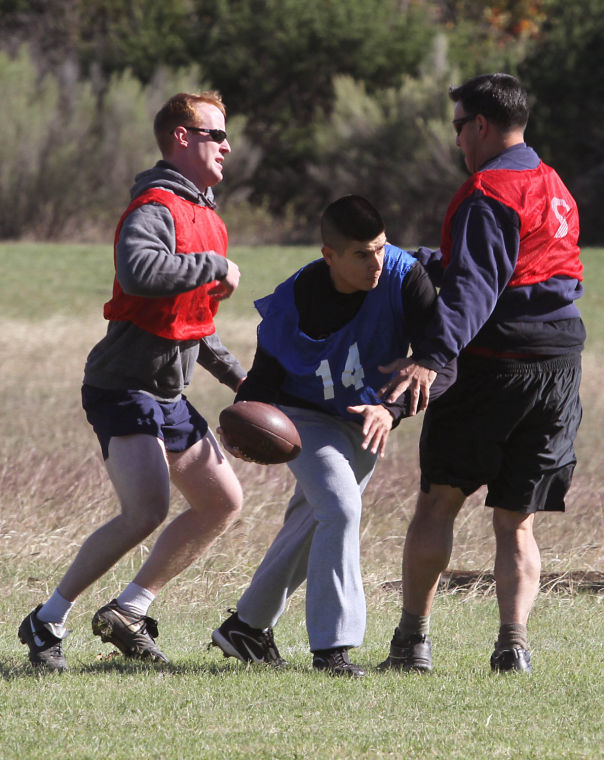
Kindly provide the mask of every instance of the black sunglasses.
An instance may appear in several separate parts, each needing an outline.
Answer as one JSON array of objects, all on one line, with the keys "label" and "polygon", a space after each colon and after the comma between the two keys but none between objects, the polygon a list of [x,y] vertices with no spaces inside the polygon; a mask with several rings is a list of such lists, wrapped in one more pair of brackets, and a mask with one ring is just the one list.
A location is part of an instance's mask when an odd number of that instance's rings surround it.
[{"label": "black sunglasses", "polygon": [[203,128],[191,126],[182,126],[189,131],[200,133],[206,133],[210,135],[211,140],[217,143],[221,143],[227,139],[227,135],[226,131],[219,129]]},{"label": "black sunglasses", "polygon": [[476,114],[454,119],[452,122],[458,137],[460,135],[464,125],[469,122],[476,118]]}]

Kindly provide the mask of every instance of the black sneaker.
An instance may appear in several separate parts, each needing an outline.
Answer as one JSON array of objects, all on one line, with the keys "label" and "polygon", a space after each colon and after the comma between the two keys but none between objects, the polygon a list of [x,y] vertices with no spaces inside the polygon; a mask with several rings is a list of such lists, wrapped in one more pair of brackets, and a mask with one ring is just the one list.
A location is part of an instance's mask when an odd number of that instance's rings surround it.
[{"label": "black sneaker", "polygon": [[274,640],[273,629],[269,627],[265,629],[254,628],[241,621],[236,610],[229,610],[232,614],[212,634],[212,641],[208,646],[215,646],[222,650],[225,657],[232,656],[245,663],[268,664],[275,668],[286,667],[289,663],[281,657]]},{"label": "black sneaker", "polygon": [[22,644],[27,644],[29,648],[29,661],[36,667],[50,671],[67,671],[68,667],[62,649],[62,640],[70,633],[62,627],[56,624],[40,621],[35,614],[41,609],[42,605],[38,605],[22,622],[18,630],[18,637]]},{"label": "black sneaker", "polygon": [[341,647],[327,650],[320,650],[313,652],[313,669],[320,671],[325,671],[334,676],[346,676],[356,678],[364,677],[367,673],[361,667],[350,662],[347,648]]},{"label": "black sneaker", "polygon": [[129,612],[119,606],[115,599],[96,612],[92,620],[92,631],[94,635],[100,636],[103,642],[110,642],[120,650],[128,658],[149,660],[168,663],[168,659],[157,646],[154,639],[158,637],[158,630],[157,621],[149,617]]},{"label": "black sneaker", "polygon": [[422,673],[429,673],[432,669],[431,640],[426,634],[414,634],[403,640],[398,637],[398,629],[396,629],[390,645],[390,651],[387,659],[377,666],[380,670],[394,669],[404,671],[416,671]]},{"label": "black sneaker", "polygon": [[511,672],[509,671],[523,672],[528,674],[532,673],[531,659],[529,651],[519,647],[515,647],[511,649],[499,650],[495,650],[492,655],[490,661],[491,670],[497,672]]}]

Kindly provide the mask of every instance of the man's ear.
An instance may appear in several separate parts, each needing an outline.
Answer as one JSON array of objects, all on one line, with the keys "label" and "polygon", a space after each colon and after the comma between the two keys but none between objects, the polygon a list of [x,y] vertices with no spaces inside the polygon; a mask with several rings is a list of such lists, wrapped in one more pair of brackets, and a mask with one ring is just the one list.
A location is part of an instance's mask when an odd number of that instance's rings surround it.
[{"label": "man's ear", "polygon": [[324,245],[321,249],[322,255],[328,266],[331,266],[332,259],[337,255],[336,251],[328,246]]},{"label": "man's ear", "polygon": [[477,124],[478,130],[483,136],[486,136],[486,131],[489,126],[488,120],[481,114],[477,114],[475,118]]},{"label": "man's ear", "polygon": [[181,126],[177,126],[173,131],[173,136],[176,143],[181,146],[186,147],[188,144],[188,136],[186,128]]}]

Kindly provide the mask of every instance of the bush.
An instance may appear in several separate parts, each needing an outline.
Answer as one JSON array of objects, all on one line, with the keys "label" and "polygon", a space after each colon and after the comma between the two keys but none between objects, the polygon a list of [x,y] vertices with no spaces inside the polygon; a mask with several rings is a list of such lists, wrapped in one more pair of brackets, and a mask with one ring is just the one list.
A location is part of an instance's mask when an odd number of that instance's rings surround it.
[{"label": "bush", "polygon": [[0,123],[0,239],[74,239],[85,241],[111,239],[116,222],[129,199],[129,189],[136,173],[155,163],[158,153],[152,130],[152,117],[170,95],[182,89],[200,90],[200,73],[197,68],[171,73],[159,70],[150,86],[144,87],[128,72],[114,76],[101,91],[96,91],[91,81],[79,81],[76,72],[66,65],[60,74],[40,75],[26,47],[22,47],[14,58],[0,52],[0,88],[4,95],[5,113],[10,116]]},{"label": "bush", "polygon": [[446,93],[450,78],[437,65],[416,79],[407,77],[401,87],[374,96],[368,95],[364,86],[347,77],[339,77],[335,82],[336,100],[332,116],[317,132],[320,149],[320,159],[309,172],[317,187],[317,195],[322,205],[345,193],[357,193],[365,196],[375,204],[383,216],[390,239],[401,245],[439,245],[442,220],[451,197],[464,178],[451,124],[451,104]]}]

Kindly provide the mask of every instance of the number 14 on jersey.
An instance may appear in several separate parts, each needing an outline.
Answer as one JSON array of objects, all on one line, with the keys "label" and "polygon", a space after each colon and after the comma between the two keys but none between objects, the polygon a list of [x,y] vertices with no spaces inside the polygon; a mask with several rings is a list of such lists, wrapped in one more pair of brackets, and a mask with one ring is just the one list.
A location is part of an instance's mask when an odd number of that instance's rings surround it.
[{"label": "number 14 on jersey", "polygon": [[[342,386],[347,387],[353,386],[357,391],[363,387],[364,371],[360,359],[358,346],[355,341],[349,348],[345,366],[340,379]],[[324,400],[334,399],[335,395],[334,381],[328,359],[323,359],[314,374],[322,380],[323,386]]]}]

